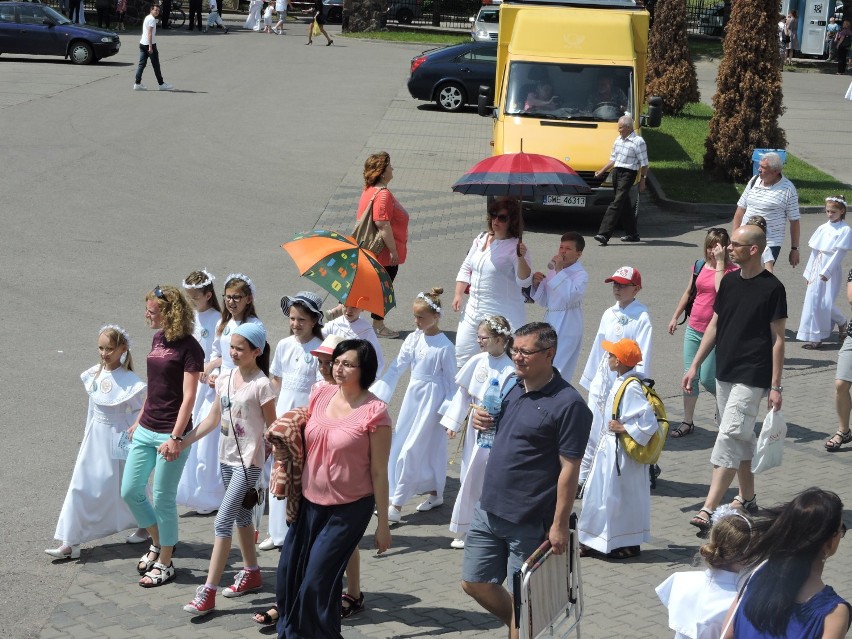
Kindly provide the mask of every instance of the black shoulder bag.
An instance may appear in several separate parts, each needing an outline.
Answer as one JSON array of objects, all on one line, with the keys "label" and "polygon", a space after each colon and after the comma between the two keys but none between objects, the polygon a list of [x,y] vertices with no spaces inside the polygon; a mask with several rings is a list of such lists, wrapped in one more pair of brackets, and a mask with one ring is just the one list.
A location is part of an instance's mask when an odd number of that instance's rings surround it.
[{"label": "black shoulder bag", "polygon": [[684,324],[691,314],[697,293],[697,278],[706,261],[702,259],[696,261],[693,268],[692,281],[688,299],[684,308],[684,318],[677,324],[680,325]]}]

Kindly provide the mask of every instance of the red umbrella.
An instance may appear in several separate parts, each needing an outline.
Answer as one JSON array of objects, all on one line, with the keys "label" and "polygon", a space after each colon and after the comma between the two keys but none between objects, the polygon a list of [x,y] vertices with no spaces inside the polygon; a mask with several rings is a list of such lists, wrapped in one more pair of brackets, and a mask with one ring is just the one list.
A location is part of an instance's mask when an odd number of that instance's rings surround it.
[{"label": "red umbrella", "polygon": [[452,187],[453,191],[469,194],[489,195],[493,196],[538,197],[546,195],[563,195],[586,194],[591,192],[591,188],[570,166],[559,160],[549,156],[521,152],[516,153],[493,156],[479,162],[462,176]]}]

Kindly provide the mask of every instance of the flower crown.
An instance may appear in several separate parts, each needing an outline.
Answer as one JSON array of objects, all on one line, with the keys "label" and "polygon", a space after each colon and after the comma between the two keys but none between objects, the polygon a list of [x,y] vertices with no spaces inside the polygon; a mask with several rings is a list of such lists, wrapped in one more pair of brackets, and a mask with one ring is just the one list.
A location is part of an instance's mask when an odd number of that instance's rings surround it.
[{"label": "flower crown", "polygon": [[485,321],[489,329],[493,332],[506,337],[511,337],[511,331],[507,329],[491,318],[487,318]]},{"label": "flower crown", "polygon": [[189,284],[185,279],[182,284],[183,288],[188,290],[193,289],[202,289],[210,285],[215,281],[215,277],[204,268],[200,272],[205,275],[206,279],[202,282],[197,284]]},{"label": "flower crown", "polygon": [[732,516],[737,516],[743,519],[747,524],[750,532],[753,531],[752,525],[750,519],[743,514],[740,510],[729,505],[722,505],[715,510],[711,517],[711,524],[715,526],[717,524],[724,518]]},{"label": "flower crown", "polygon": [[98,334],[99,336],[107,330],[112,329],[121,334],[125,341],[127,345],[129,351],[131,347],[131,340],[129,335],[127,331],[121,327],[115,324],[108,324],[100,327]]},{"label": "flower crown", "polygon": [[841,196],[830,196],[825,198],[825,202],[831,201],[839,203],[845,208],[846,208],[847,204],[846,200]]},{"label": "flower crown", "polygon": [[256,290],[255,286],[253,282],[247,275],[240,273],[230,273],[225,279],[226,283],[234,279],[238,279],[246,283],[250,290],[252,297],[256,297]]},{"label": "flower crown", "polygon": [[441,307],[428,297],[424,292],[420,292],[417,296],[418,299],[422,299],[435,313],[440,314],[442,313]]}]

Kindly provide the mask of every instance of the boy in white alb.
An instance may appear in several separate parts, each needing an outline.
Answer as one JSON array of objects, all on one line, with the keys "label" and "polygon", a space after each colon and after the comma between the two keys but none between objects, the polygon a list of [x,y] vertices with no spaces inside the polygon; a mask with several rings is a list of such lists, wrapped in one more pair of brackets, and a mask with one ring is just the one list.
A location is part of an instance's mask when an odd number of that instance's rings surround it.
[{"label": "boy in white alb", "polygon": [[207,24],[207,28],[215,27],[224,29],[224,33],[227,34],[229,29],[223,22],[219,14],[218,9],[217,0],[209,0],[209,12]]},{"label": "boy in white alb", "polygon": [[548,273],[537,272],[533,274],[532,297],[537,303],[547,309],[544,320],[556,329],[559,339],[553,363],[563,378],[570,383],[574,375],[582,344],[584,320],[582,306],[588,282],[588,274],[579,262],[585,246],[585,240],[579,233],[571,231],[564,234],[561,238],[559,250],[548,265]]},{"label": "boy in white alb", "polygon": [[381,375],[384,368],[384,362],[382,350],[376,333],[370,323],[360,317],[362,310],[353,306],[345,306],[343,315],[327,323],[322,330],[323,337],[330,335],[339,335],[346,339],[361,339],[369,341],[373,346],[376,352],[378,363],[377,375]]},{"label": "boy in white alb", "polygon": [[148,89],[141,82],[142,74],[149,58],[153,68],[160,90],[167,91],[174,89],[173,85],[166,83],[163,78],[160,70],[159,57],[156,42],[157,19],[160,14],[160,6],[155,4],[151,6],[150,14],[143,20],[142,34],[139,47],[140,53],[133,89],[137,91],[143,91]]}]

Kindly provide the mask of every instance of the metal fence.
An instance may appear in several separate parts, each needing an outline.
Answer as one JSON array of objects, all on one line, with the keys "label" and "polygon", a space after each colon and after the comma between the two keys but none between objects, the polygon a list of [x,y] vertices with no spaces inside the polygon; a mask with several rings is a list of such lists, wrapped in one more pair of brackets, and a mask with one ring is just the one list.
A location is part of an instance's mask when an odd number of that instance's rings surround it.
[{"label": "metal fence", "polygon": [[447,28],[470,28],[470,18],[476,15],[482,4],[481,0],[390,0],[390,21],[405,24],[407,19],[411,17],[410,24],[421,26],[431,26]]},{"label": "metal fence", "polygon": [[722,0],[687,0],[686,10],[687,14],[687,28],[689,33],[715,37],[722,37],[730,15],[730,0],[726,2]]}]

